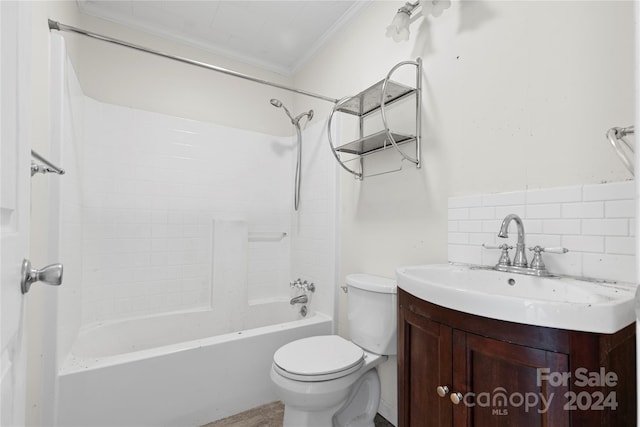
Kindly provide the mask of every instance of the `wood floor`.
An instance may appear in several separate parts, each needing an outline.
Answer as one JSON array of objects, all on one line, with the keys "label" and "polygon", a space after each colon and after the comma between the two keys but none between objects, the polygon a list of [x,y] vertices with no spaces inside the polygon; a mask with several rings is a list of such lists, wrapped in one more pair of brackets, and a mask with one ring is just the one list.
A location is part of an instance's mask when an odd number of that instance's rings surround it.
[{"label": "wood floor", "polygon": [[[251,409],[242,413],[207,424],[201,427],[282,427],[282,422],[284,414],[284,406],[281,402],[277,401],[262,406]],[[375,419],[375,427],[392,427],[394,426],[378,414]]]}]

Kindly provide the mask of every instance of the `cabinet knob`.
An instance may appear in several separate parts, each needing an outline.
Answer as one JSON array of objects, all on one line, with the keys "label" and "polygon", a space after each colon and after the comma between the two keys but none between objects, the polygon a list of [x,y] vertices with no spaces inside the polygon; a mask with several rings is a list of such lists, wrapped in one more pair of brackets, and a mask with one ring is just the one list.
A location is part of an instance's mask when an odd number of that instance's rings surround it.
[{"label": "cabinet knob", "polygon": [[458,392],[455,392],[450,395],[450,399],[452,402],[453,403],[457,405],[462,402],[463,398],[463,397],[462,393]]},{"label": "cabinet knob", "polygon": [[449,392],[449,390],[448,386],[444,385],[446,386],[438,386],[436,390],[437,390],[437,394],[441,397],[445,397]]}]

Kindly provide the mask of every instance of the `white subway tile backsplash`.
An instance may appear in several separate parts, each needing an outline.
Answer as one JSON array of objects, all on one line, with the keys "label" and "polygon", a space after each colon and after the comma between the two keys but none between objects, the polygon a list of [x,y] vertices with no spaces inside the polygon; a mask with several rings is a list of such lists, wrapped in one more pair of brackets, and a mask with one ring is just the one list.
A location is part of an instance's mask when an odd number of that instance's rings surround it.
[{"label": "white subway tile backsplash", "polygon": [[449,220],[465,220],[469,219],[469,209],[465,207],[466,208],[455,208],[449,209],[449,214],[448,212]]},{"label": "white subway tile backsplash", "polygon": [[[496,237],[503,218],[510,213],[515,213],[523,219],[528,246],[539,245],[546,247],[566,247],[571,251],[566,254],[545,254],[545,262],[551,271],[572,275],[635,282],[635,183],[631,181],[613,183],[530,190],[514,192],[467,196],[451,198],[449,202],[449,261],[454,262],[494,265],[499,257],[498,251],[481,248],[481,243],[498,244],[506,241]],[[512,223],[507,241],[510,245],[516,244],[515,229]],[[482,200],[482,205],[478,207],[478,200]]]},{"label": "white subway tile backsplash", "polygon": [[635,282],[633,273],[635,269],[635,257],[631,255],[605,254],[607,253],[599,254],[585,253],[583,256],[583,275],[587,277],[594,277],[606,279],[621,280]]},{"label": "white subway tile backsplash", "polygon": [[614,254],[635,255],[635,238],[631,237],[606,237],[605,243],[606,247],[606,252],[610,254]]},{"label": "white subway tile backsplash", "polygon": [[[469,244],[474,245],[478,245],[487,244],[491,245],[495,244],[495,234],[489,233],[467,233],[467,239]],[[452,243],[454,242],[449,242]]]},{"label": "white subway tile backsplash", "polygon": [[603,184],[587,185],[583,186],[583,201],[593,201],[598,200],[602,201],[609,200],[632,200],[635,196],[635,181],[625,181],[623,182],[618,182]]},{"label": "white subway tile backsplash", "polygon": [[524,192],[508,192],[506,193],[495,193],[483,195],[482,199],[483,201],[483,206],[502,206],[523,205],[526,203],[525,194]]},{"label": "white subway tile backsplash", "polygon": [[[469,243],[469,233],[449,233],[449,240],[448,238],[449,244],[464,244]],[[472,233],[475,234],[477,233]]]},{"label": "white subway tile backsplash", "polygon": [[469,219],[475,220],[482,219],[495,219],[495,207],[473,207],[469,209]]},{"label": "white subway tile backsplash", "polygon": [[580,234],[581,223],[580,220],[568,219],[545,219],[542,224],[543,233],[548,234],[556,234],[560,235],[569,234]]},{"label": "white subway tile backsplash", "polygon": [[602,236],[569,235],[568,235],[563,236],[559,246],[570,248],[575,251],[602,253],[605,251],[605,238]]},{"label": "white subway tile backsplash", "polygon": [[458,228],[460,232],[481,232],[482,230],[482,226],[483,222],[478,220],[461,220],[463,221],[459,221],[459,223]]},{"label": "white subway tile backsplash", "polygon": [[604,218],[604,203],[600,201],[597,202],[586,202],[564,203],[560,204],[562,211],[561,218]]},{"label": "white subway tile backsplash", "polygon": [[635,200],[612,200],[605,202],[605,218],[632,218],[635,214]]},{"label": "white subway tile backsplash", "polygon": [[582,234],[587,235],[620,236],[629,236],[629,219],[585,219],[583,222],[583,229]]},{"label": "white subway tile backsplash", "polygon": [[[542,234],[544,231],[544,225],[546,220],[534,219],[528,219],[527,217],[527,233]],[[520,218],[526,218],[526,216],[522,217]]]},{"label": "white subway tile backsplash", "polygon": [[496,219],[492,220],[486,220],[482,221],[482,231],[485,232],[490,233],[494,232],[499,229],[501,222],[500,220]]},{"label": "white subway tile backsplash", "polygon": [[528,205],[526,208],[526,212],[525,216],[528,218],[561,218],[561,206],[558,204],[540,204],[538,205]]},{"label": "white subway tile backsplash", "polygon": [[520,217],[524,217],[526,213],[525,206],[524,204],[522,205],[496,206],[495,210],[496,218],[500,218],[500,220],[509,214],[514,213],[520,216]]},{"label": "white subway tile backsplash", "polygon": [[[582,253],[574,251],[563,254],[544,254],[544,261],[549,271],[574,276],[599,277],[595,275],[588,275],[583,273],[583,266],[584,262]],[[624,280],[623,278],[618,280]]]},{"label": "white subway tile backsplash", "polygon": [[576,202],[581,200],[581,192],[580,187],[558,187],[560,188],[540,189],[526,191],[526,204],[529,205],[539,204]]},{"label": "white subway tile backsplash", "polygon": [[[562,246],[562,235],[538,234],[533,234],[527,233],[527,247],[532,247],[538,245],[544,247],[558,247]],[[515,244],[516,239],[514,239]]]}]

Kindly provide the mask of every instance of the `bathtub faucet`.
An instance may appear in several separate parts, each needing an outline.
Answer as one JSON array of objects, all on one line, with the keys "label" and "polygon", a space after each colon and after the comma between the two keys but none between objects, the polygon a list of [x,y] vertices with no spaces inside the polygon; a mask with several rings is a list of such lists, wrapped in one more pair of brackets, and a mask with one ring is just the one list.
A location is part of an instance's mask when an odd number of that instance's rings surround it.
[{"label": "bathtub faucet", "polygon": [[294,282],[290,282],[290,287],[293,288],[300,289],[306,292],[315,292],[315,286],[313,282],[309,283],[306,279],[303,282],[301,278],[297,278]]},{"label": "bathtub faucet", "polygon": [[306,294],[305,294],[294,297],[290,300],[290,304],[293,305],[297,303],[305,304],[308,302],[308,298]]}]

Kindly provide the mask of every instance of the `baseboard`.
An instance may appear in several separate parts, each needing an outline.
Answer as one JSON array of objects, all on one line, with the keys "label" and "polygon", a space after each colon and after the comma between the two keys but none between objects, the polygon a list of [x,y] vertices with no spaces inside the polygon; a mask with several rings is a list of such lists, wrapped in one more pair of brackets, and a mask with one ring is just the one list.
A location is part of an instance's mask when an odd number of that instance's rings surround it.
[{"label": "baseboard", "polygon": [[380,415],[381,415],[386,419],[392,424],[397,427],[397,405],[392,405],[385,401],[381,399],[379,404],[378,411]]}]

